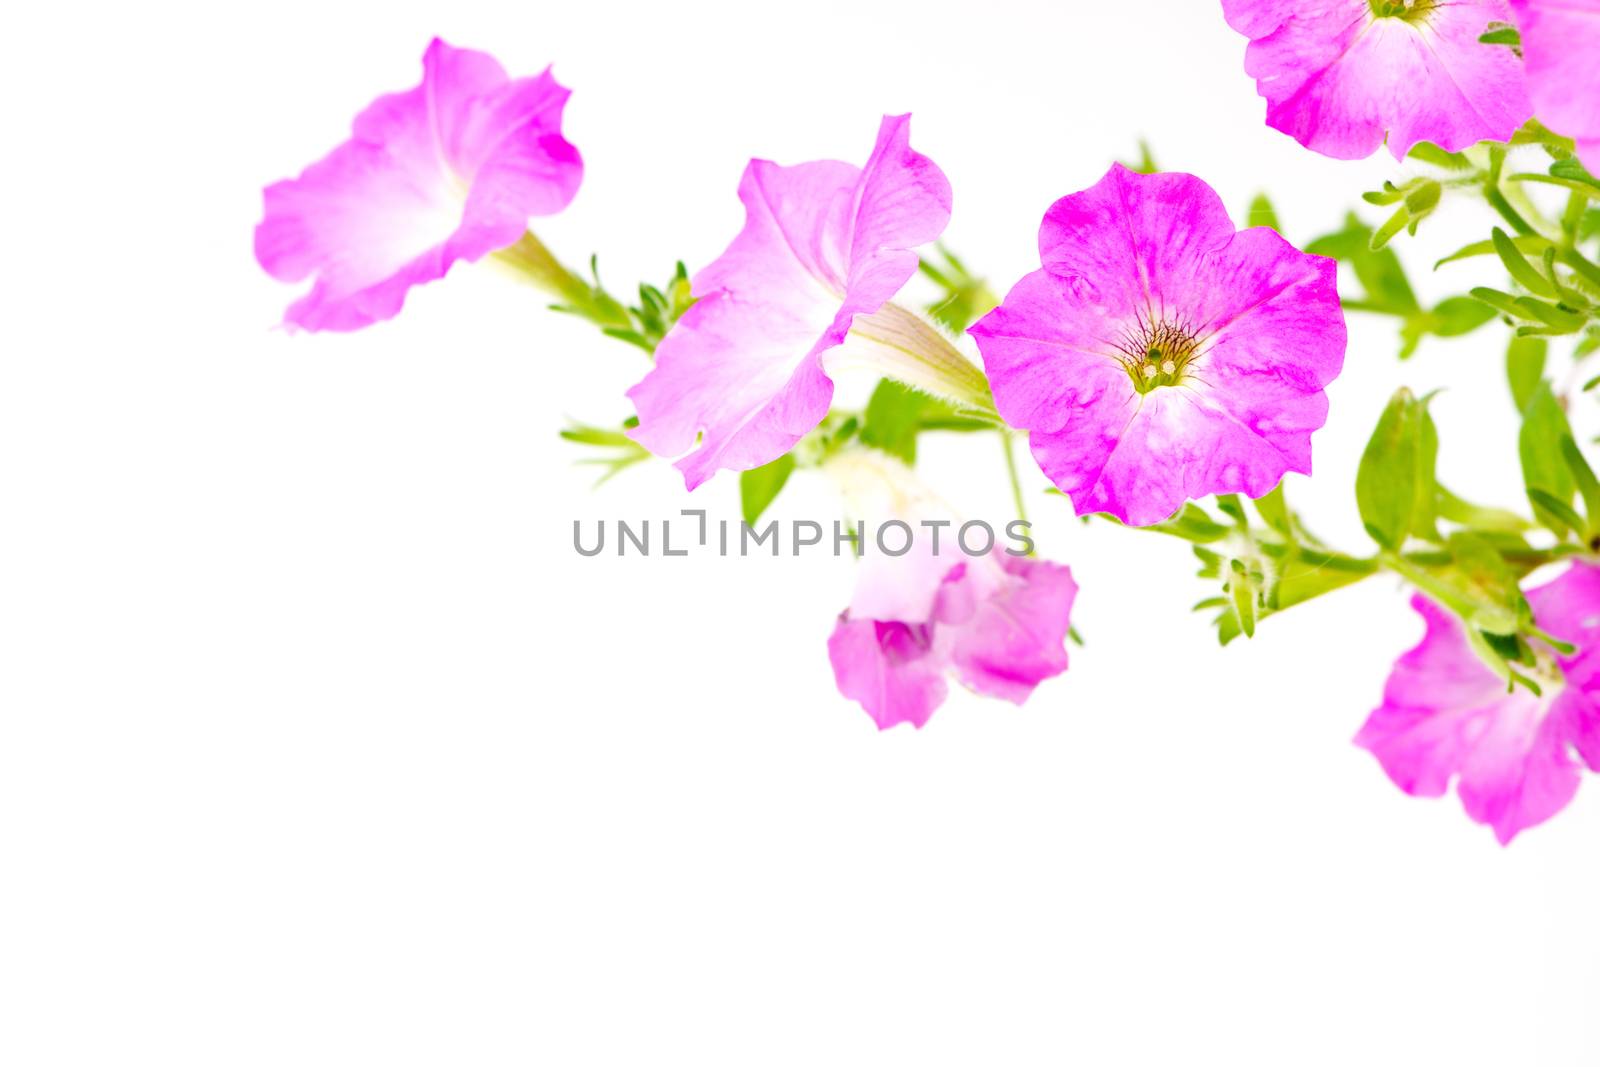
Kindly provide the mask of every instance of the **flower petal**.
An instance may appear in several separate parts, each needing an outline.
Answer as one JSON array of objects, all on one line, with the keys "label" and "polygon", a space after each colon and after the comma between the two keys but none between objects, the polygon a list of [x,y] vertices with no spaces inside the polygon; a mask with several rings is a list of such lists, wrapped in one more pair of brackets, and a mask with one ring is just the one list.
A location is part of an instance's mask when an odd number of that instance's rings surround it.
[{"label": "flower petal", "polygon": [[1070,627],[1070,613],[1078,589],[1067,567],[1043,561],[1009,556],[997,551],[986,560],[1003,571],[1007,579],[988,595],[977,598],[970,619],[950,633],[950,659],[957,678],[974,691],[1020,704],[1028,698],[1039,683],[1064,672],[1069,664],[1064,644]]},{"label": "flower petal", "polygon": [[1493,827],[1500,842],[1507,843],[1519,832],[1551,817],[1569,802],[1578,785],[1578,768],[1565,750],[1562,722],[1550,701],[1521,688],[1508,693],[1505,682],[1474,653],[1456,616],[1419,594],[1411,601],[1428,626],[1422,642],[1398,660],[1385,688],[1384,704],[1374,711],[1354,741],[1374,754],[1392,780],[1404,791],[1415,796],[1441,796],[1452,776],[1459,775],[1458,792],[1470,818]]},{"label": "flower petal", "polygon": [[827,644],[839,691],[848,698],[859,702],[882,730],[907,721],[919,729],[947,696],[948,688],[943,676],[943,665],[927,645],[926,628],[868,619],[852,620],[842,614]]},{"label": "flower petal", "polygon": [[1576,139],[1579,157],[1590,171],[1600,172],[1600,0],[1510,0],[1520,32],[1530,94],[1538,117],[1556,132]]},{"label": "flower petal", "polygon": [[1521,66],[1512,50],[1478,42],[1489,22],[1510,18],[1505,0],[1452,0],[1440,3],[1417,18],[1375,17],[1367,0],[1330,0],[1315,6],[1284,0],[1224,0],[1224,13],[1232,27],[1251,38],[1245,65],[1267,103],[1267,123],[1320,153],[1342,159],[1366,158],[1387,140],[1394,157],[1402,160],[1416,142],[1428,140],[1454,152],[1485,139],[1506,140],[1532,112]]},{"label": "flower petal", "polygon": [[577,151],[560,136],[561,111],[568,94],[549,74],[511,81],[493,57],[434,41],[425,53],[423,83],[411,90],[378,98],[354,120],[352,138],[296,178],[269,186],[254,245],[259,263],[278,280],[295,282],[316,276],[311,291],[288,310],[286,323],[300,328],[350,330],[392,317],[400,310],[409,287],[442,277],[457,259],[473,260],[518,240],[529,217],[561,210],[572,198],[582,177]]},{"label": "flower petal", "polygon": [[908,147],[908,116],[884,118],[874,150],[864,170],[831,161],[783,167],[759,159],[748,166],[738,192],[746,208],[746,226],[721,257],[695,277],[692,290],[699,299],[657,349],[656,368],[629,392],[641,420],[632,435],[657,455],[685,455],[677,464],[691,490],[722,469],[747,470],[778,458],[821,421],[831,403],[832,383],[821,366],[820,355],[842,342],[856,314],[875,312],[916,270],[915,246],[938,237],[949,218],[949,185],[933,163]]}]

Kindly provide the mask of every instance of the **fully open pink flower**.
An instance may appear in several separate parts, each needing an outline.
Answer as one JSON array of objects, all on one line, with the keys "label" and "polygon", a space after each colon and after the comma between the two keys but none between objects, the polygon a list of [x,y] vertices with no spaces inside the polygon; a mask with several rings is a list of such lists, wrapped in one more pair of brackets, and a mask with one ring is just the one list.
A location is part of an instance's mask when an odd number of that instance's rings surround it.
[{"label": "fully open pink flower", "polygon": [[1532,113],[1521,63],[1511,49],[1478,42],[1490,22],[1510,20],[1505,0],[1222,0],[1227,23],[1250,39],[1245,65],[1267,103],[1267,123],[1321,154],[1342,159],[1365,158],[1386,142],[1396,159],[1403,159],[1415,143],[1429,141],[1454,152],[1482,140],[1506,140]]},{"label": "fully open pink flower", "polygon": [[265,216],[255,232],[256,259],[271,276],[290,283],[316,278],[309,292],[286,311],[286,324],[310,330],[353,330],[395,316],[411,286],[441,278],[457,260],[473,261],[518,241],[530,217],[555,213],[570,203],[581,181],[582,165],[577,150],[561,136],[561,114],[569,94],[547,71],[537,77],[512,80],[490,55],[451,47],[436,38],[424,53],[422,84],[409,91],[380,97],[355,119],[351,138],[296,177],[265,189]]},{"label": "fully open pink flower", "polygon": [[1552,130],[1576,140],[1578,154],[1588,169],[1600,173],[1600,0],[1510,0],[1521,37],[1530,94],[1538,117]]},{"label": "fully open pink flower", "polygon": [[937,238],[950,218],[950,187],[935,163],[908,147],[909,116],[885,117],[865,168],[830,160],[785,167],[763,160],[751,160],[738,188],[747,213],[746,225],[724,253],[694,277],[692,290],[698,300],[657,348],[655,369],[629,392],[640,417],[632,436],[656,454],[684,457],[677,464],[691,490],[722,469],[747,470],[777,459],[820,422],[830,406],[834,386],[822,363],[823,354],[841,344],[858,316],[870,316],[894,296],[918,267],[915,247]]},{"label": "fully open pink flower", "polygon": [[1001,305],[970,329],[981,350],[999,412],[1012,425],[1029,431],[1035,461],[1082,513],[1106,512],[1129,524],[1144,525],[1166,519],[1188,498],[1228,492],[1264,495],[1289,471],[1311,473],[1311,433],[1324,423],[1328,409],[1324,388],[1340,371],[1347,338],[1331,259],[1301,253],[1269,228],[1236,232],[1218,196],[1200,179],[1184,174],[1141,175],[1115,165],[1097,185],[1056,202],[1045,216],[1038,239],[1043,267],[1016,283]]},{"label": "fully open pink flower", "polygon": [[1461,622],[1453,614],[1419,594],[1411,602],[1427,623],[1423,641],[1397,661],[1386,685],[1383,704],[1371,714],[1355,741],[1375,755],[1391,779],[1409,795],[1442,796],[1452,777],[1469,818],[1492,827],[1501,844],[1509,842],[1520,831],[1545,821],[1566,806],[1578,787],[1582,769],[1573,751],[1593,770],[1600,770],[1600,599],[1600,568],[1575,563],[1557,579],[1526,594],[1538,626],[1546,633],[1577,648],[1569,657],[1549,652],[1539,696],[1520,686],[1513,689],[1471,649]]},{"label": "fully open pink flower", "polygon": [[847,513],[874,527],[897,518],[914,532],[905,555],[883,555],[869,533],[850,606],[840,616],[827,646],[840,692],[859,703],[882,729],[906,722],[920,728],[947,696],[950,675],[976,692],[1021,704],[1041,682],[1067,669],[1066,639],[1076,587],[1068,567],[1013,555],[998,545],[985,553],[981,536],[970,547],[980,555],[969,555],[961,548],[960,519],[929,493],[904,465],[880,453],[858,448],[827,465],[844,483]]}]

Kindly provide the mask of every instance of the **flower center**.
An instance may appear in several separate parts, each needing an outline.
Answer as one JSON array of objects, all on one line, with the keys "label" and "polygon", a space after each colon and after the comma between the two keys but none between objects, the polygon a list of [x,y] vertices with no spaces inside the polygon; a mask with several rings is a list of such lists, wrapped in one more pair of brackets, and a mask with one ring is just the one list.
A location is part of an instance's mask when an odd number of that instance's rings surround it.
[{"label": "flower center", "polygon": [[1411,22],[1421,22],[1438,4],[1439,0],[1369,0],[1369,4],[1375,18],[1399,18]]},{"label": "flower center", "polygon": [[1136,327],[1127,331],[1114,346],[1137,391],[1143,395],[1160,386],[1175,386],[1182,382],[1186,370],[1197,355],[1199,341],[1193,329],[1184,321],[1147,322],[1141,319]]}]

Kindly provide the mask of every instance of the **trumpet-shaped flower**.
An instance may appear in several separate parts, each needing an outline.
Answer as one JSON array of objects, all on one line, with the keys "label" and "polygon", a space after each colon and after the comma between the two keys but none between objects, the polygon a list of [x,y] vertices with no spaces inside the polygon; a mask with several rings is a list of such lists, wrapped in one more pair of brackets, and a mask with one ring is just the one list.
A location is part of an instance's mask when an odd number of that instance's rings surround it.
[{"label": "trumpet-shaped flower", "polygon": [[1454,615],[1419,593],[1411,602],[1427,624],[1423,641],[1397,661],[1385,688],[1383,704],[1373,712],[1355,740],[1375,756],[1394,783],[1411,796],[1438,797],[1445,792],[1452,778],[1469,818],[1492,827],[1501,844],[1558,813],[1575,795],[1584,762],[1592,771],[1600,768],[1600,568],[1578,562],[1551,582],[1526,593],[1538,627],[1547,634],[1576,648],[1569,656],[1545,648],[1540,695],[1520,686],[1512,689],[1471,647],[1462,624]]},{"label": "trumpet-shaped flower", "polygon": [[888,457],[861,449],[828,465],[845,479],[847,508],[854,514],[899,519],[916,531],[908,552],[899,556],[884,555],[868,546],[860,563],[855,591],[848,609],[840,615],[827,647],[840,693],[860,704],[882,730],[907,721],[920,729],[947,696],[949,676],[977,693],[1023,704],[1039,683],[1067,669],[1066,639],[1077,586],[1065,566],[1013,555],[997,547],[971,556],[960,547],[959,521],[926,491],[903,465]]},{"label": "trumpet-shaped flower", "polygon": [[[950,188],[938,166],[909,147],[909,115],[883,119],[875,146],[864,168],[829,160],[784,167],[761,159],[749,162],[738,189],[747,214],[745,226],[725,252],[693,278],[694,303],[656,350],[656,367],[629,392],[640,418],[632,436],[656,454],[682,457],[677,464],[691,490],[722,469],[747,470],[777,459],[823,419],[834,392],[822,356],[842,344],[853,326],[880,311],[917,269],[916,247],[937,238],[950,218]],[[879,332],[918,332],[917,323],[896,319],[889,309]]]},{"label": "trumpet-shaped flower", "polygon": [[1479,43],[1490,22],[1510,20],[1505,0],[1222,0],[1228,24],[1250,39],[1245,66],[1267,103],[1267,123],[1321,154],[1341,159],[1365,158],[1386,142],[1396,159],[1403,159],[1416,142],[1429,141],[1454,152],[1482,140],[1506,140],[1532,113],[1522,65],[1510,48]]},{"label": "trumpet-shaped flower", "polygon": [[351,138],[295,177],[265,189],[265,214],[255,233],[255,254],[263,269],[282,282],[314,281],[310,291],[287,310],[285,324],[309,330],[354,330],[397,315],[411,286],[442,278],[457,260],[473,261],[519,241],[530,217],[557,213],[571,201],[581,181],[582,165],[577,150],[561,136],[561,115],[569,93],[549,74],[512,80],[490,55],[452,47],[436,38],[425,51],[422,83],[409,91],[379,97],[354,119]]},{"label": "trumpet-shaped flower", "polygon": [[1576,139],[1579,157],[1590,171],[1600,172],[1600,0],[1510,0],[1519,30],[1528,82],[1534,108],[1541,121],[1559,133]]},{"label": "trumpet-shaped flower", "polygon": [[1038,239],[1043,268],[1021,279],[996,309],[970,329],[982,353],[1000,415],[1011,425],[1028,430],[1036,462],[1082,513],[1106,512],[1131,525],[1147,525],[1167,518],[1187,499],[1228,491],[1263,496],[1289,471],[1311,473],[1311,432],[1322,426],[1328,410],[1324,388],[1341,370],[1347,337],[1331,260],[1302,253],[1268,228],[1236,232],[1219,198],[1201,179],[1181,174],[1141,175],[1116,165],[1096,186],[1058,201],[1046,213]]}]

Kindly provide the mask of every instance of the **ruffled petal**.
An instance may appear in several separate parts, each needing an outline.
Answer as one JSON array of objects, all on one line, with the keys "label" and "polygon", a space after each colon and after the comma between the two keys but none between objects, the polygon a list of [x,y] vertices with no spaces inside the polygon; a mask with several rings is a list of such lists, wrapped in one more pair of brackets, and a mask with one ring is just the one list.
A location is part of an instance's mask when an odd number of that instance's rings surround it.
[{"label": "ruffled petal", "polygon": [[1395,157],[1402,160],[1416,142],[1428,140],[1454,152],[1485,139],[1506,140],[1531,113],[1523,70],[1512,50],[1478,42],[1489,22],[1509,20],[1505,0],[1449,0],[1416,19],[1374,17],[1368,0],[1322,0],[1314,5],[1283,0],[1226,0],[1223,8],[1231,26],[1251,38],[1245,65],[1267,103],[1267,123],[1314,150],[1334,158],[1351,159],[1368,157],[1386,141]]},{"label": "ruffled petal", "polygon": [[988,595],[975,598],[969,618],[949,634],[950,661],[957,679],[976,692],[1022,704],[1040,682],[1064,672],[1069,664],[1065,647],[1077,587],[1067,567],[1043,561],[1008,556],[998,551],[984,561],[1004,574],[1004,580]]},{"label": "ruffled petal", "polygon": [[1587,168],[1600,173],[1600,0],[1511,0],[1520,34],[1529,90],[1537,116],[1550,128],[1577,141],[1577,152]]},{"label": "ruffled petal", "polygon": [[837,686],[843,695],[859,703],[882,730],[906,722],[920,729],[948,695],[942,661],[932,653],[927,628],[867,619],[853,620],[842,614],[827,644]]},{"label": "ruffled petal", "polygon": [[694,278],[693,291],[699,299],[657,349],[655,369],[629,392],[640,417],[633,437],[656,454],[682,457],[677,464],[691,490],[722,469],[745,470],[776,460],[819,423],[831,404],[832,386],[819,357],[844,339],[856,314],[871,314],[894,295],[916,269],[914,246],[936,238],[949,219],[950,188],[934,164],[908,147],[908,116],[884,118],[873,154],[864,169],[830,161],[786,167],[752,160],[739,187],[747,218],[744,229],[721,257]]},{"label": "ruffled petal", "polygon": [[1508,693],[1506,683],[1473,652],[1461,622],[1445,609],[1419,594],[1411,601],[1428,626],[1422,642],[1398,660],[1386,686],[1383,705],[1374,711],[1356,738],[1356,744],[1370,750],[1396,785],[1415,796],[1441,796],[1452,777],[1459,777],[1457,789],[1469,818],[1492,827],[1502,843],[1557,813],[1570,801],[1578,785],[1579,769],[1567,751],[1567,719],[1560,698],[1540,697],[1520,687]]},{"label": "ruffled petal", "polygon": [[442,277],[458,259],[473,260],[518,240],[530,216],[554,213],[567,205],[581,181],[581,159],[560,134],[561,111],[568,94],[548,75],[511,81],[493,57],[434,41],[425,53],[423,83],[411,90],[378,98],[354,120],[351,139],[293,179],[266,188],[264,217],[255,234],[255,255],[265,270],[280,280],[294,283],[315,276],[311,290],[287,310],[286,324],[305,329],[353,330],[396,315],[410,287]]}]

